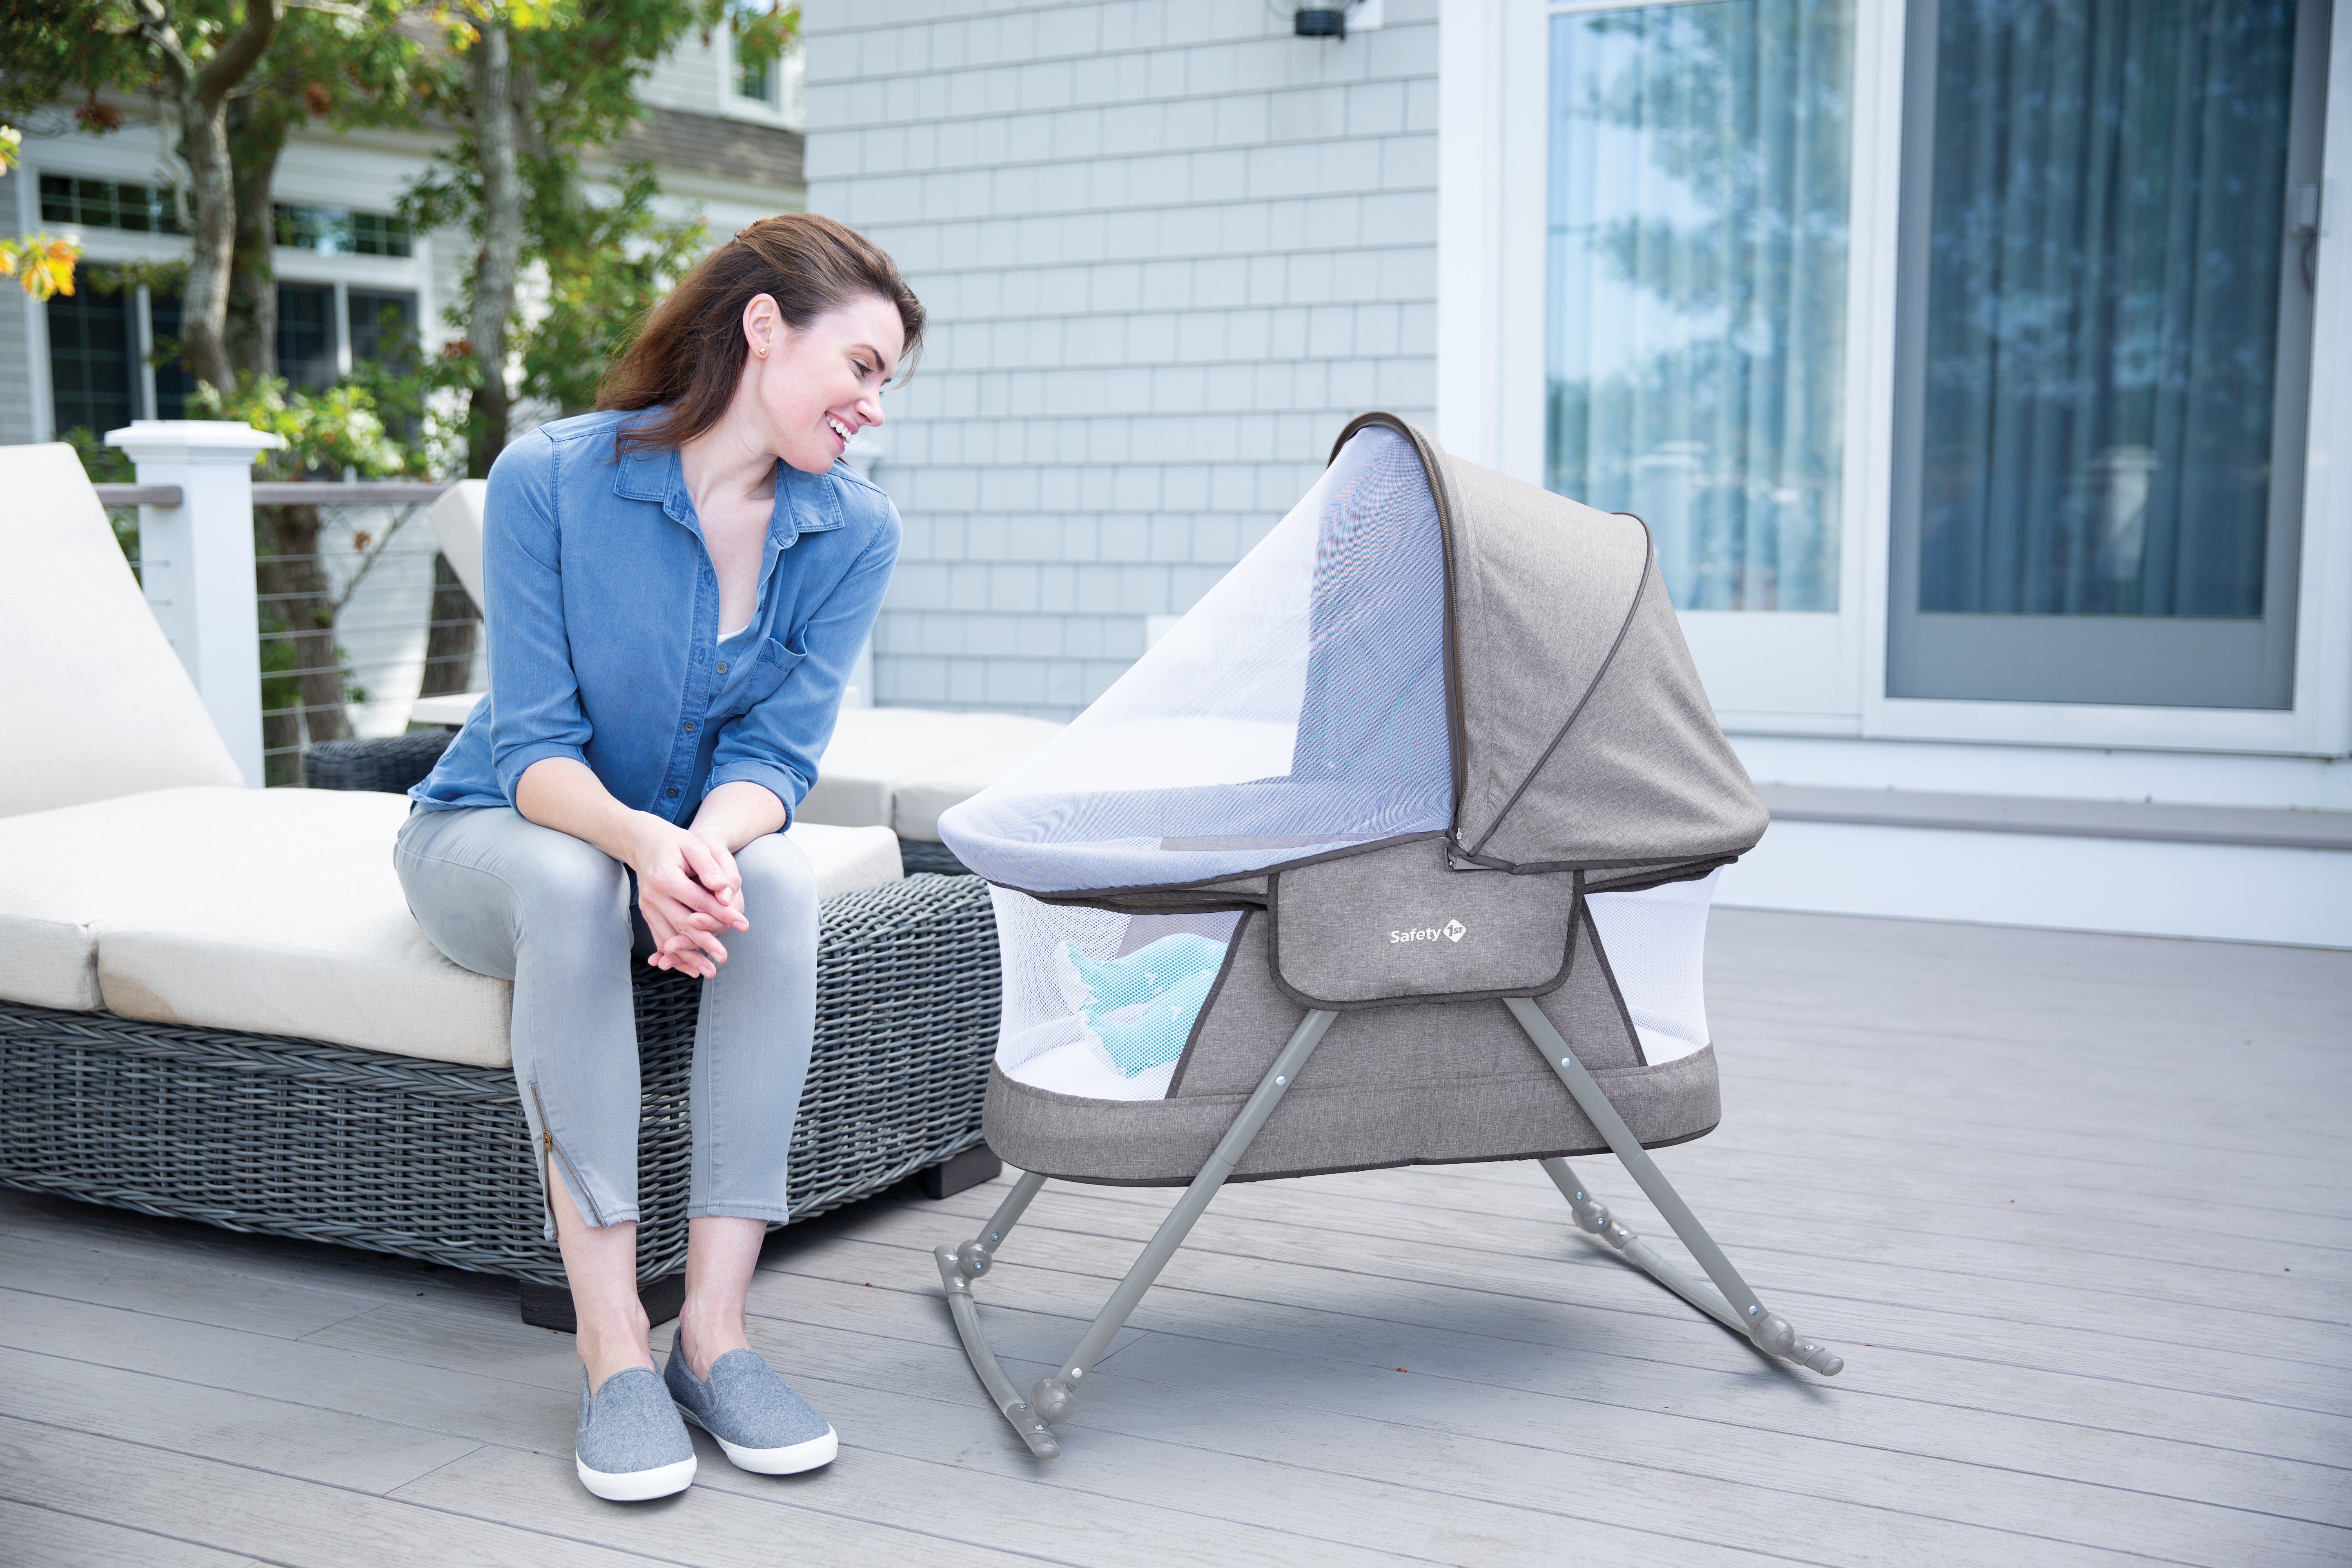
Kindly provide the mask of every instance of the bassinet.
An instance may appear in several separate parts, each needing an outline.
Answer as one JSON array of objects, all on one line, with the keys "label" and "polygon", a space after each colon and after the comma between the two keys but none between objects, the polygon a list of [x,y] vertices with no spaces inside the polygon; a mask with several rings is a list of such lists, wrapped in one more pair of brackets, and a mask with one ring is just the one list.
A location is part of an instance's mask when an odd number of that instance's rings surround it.
[{"label": "bassinet", "polygon": [[[939,819],[942,840],[993,886],[1003,974],[1003,1021],[984,1115],[990,1146],[1025,1173],[978,1237],[937,1255],[960,1331],[983,1383],[1034,1453],[1050,1458],[1082,1381],[1223,1182],[1407,1164],[1535,1158],[1569,1196],[1577,1221],[1764,1350],[1833,1374],[1843,1363],[1760,1305],[1643,1152],[1704,1135],[1720,1117],[1700,978],[1705,925],[1716,875],[1761,837],[1767,813],[1713,719],[1638,519],[1602,513],[1449,457],[1415,426],[1377,413],[1351,423],[1309,495],[1099,700],[1023,766]],[[981,1336],[970,1289],[1047,1178],[1188,1189],[1069,1360],[1023,1399]],[[1714,1281],[1713,1290],[1671,1265],[1587,1195],[1565,1158],[1608,1150],[1621,1156]]]}]

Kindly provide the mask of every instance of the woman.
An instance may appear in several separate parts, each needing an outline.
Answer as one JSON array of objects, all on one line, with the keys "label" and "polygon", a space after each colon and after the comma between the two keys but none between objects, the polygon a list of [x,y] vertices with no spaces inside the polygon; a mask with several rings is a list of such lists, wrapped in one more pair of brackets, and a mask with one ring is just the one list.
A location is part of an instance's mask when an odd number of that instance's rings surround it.
[{"label": "woman", "polygon": [[[855,433],[883,419],[877,396],[920,339],[924,311],[887,256],[850,229],[820,216],[789,215],[757,222],[708,257],[658,309],[605,384],[603,411],[542,426],[505,449],[489,475],[484,515],[491,689],[431,775],[417,787],[394,856],[411,909],[434,944],[460,965],[513,980],[512,1058],[577,1315],[583,1372],[577,1472],[592,1493],[621,1501],[667,1496],[691,1484],[696,1457],[680,1415],[710,1432],[737,1466],[768,1474],[812,1469],[835,1457],[835,1434],[748,1345],[746,1292],[768,1224],[788,1218],[786,1160],[813,1037],[817,907],[810,866],[782,833],[812,782],[852,664],[883,597],[901,531],[892,503],[838,461]],[[655,1373],[635,1288],[637,1058],[628,967],[633,950],[652,965],[702,978],[691,1080],[693,1145],[686,1300],[666,1371]]]}]

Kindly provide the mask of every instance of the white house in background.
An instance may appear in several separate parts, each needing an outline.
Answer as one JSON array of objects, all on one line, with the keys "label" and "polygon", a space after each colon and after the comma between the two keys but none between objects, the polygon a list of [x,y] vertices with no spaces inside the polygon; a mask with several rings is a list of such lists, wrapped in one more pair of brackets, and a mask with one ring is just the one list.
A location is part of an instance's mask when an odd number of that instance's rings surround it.
[{"label": "white house in background", "polygon": [[809,0],[809,205],[868,231],[903,263],[935,322],[922,370],[893,400],[880,479],[907,518],[906,552],[875,643],[879,701],[1068,714],[1094,697],[1303,492],[1345,420],[1375,406],[1429,422],[1455,453],[1651,522],[1663,570],[1723,722],[1783,819],[1725,886],[1727,902],[2352,945],[2352,249],[2341,238],[2352,167],[2352,24],[2332,29],[2330,0],[1358,0],[1344,40],[1296,35],[1290,0]]},{"label": "white house in background", "polygon": [[[413,234],[394,210],[401,192],[447,138],[385,131],[296,134],[278,169],[278,371],[298,385],[323,386],[374,353],[387,311],[410,324],[430,349],[457,334],[445,313],[463,298],[467,238],[463,232]],[[671,215],[698,210],[719,239],[756,217],[803,207],[800,60],[796,53],[768,68],[740,68],[724,28],[708,39],[693,35],[655,68],[641,92],[651,111],[604,167],[642,159],[656,164]],[[103,295],[91,289],[37,304],[11,287],[0,300],[0,444],[54,439],[79,426],[101,434],[142,418],[181,418],[187,384],[184,372],[146,363],[154,341],[177,332],[178,300],[141,289]],[[76,132],[67,108],[37,116],[26,126],[22,167],[0,182],[0,202],[16,231],[74,235],[89,265],[185,255],[169,188],[174,176],[152,104],[123,99],[124,129],[99,138]],[[431,551],[387,554],[363,581],[338,622],[338,639],[375,700],[352,715],[362,734],[398,733],[405,725],[423,665],[432,586]],[[329,570],[340,585],[359,562],[349,528],[329,531]],[[355,527],[382,529],[382,516],[369,513]],[[525,427],[549,411],[519,410]]]}]

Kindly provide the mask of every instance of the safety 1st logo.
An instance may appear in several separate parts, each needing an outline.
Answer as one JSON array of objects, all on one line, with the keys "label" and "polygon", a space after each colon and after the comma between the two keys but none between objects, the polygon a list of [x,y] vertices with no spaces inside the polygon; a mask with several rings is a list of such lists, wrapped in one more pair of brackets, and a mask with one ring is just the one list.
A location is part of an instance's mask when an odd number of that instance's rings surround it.
[{"label": "safety 1st logo", "polygon": [[1442,940],[1457,943],[1467,934],[1467,929],[1456,919],[1451,920],[1443,927],[1426,927],[1391,931],[1388,934],[1392,944]]}]

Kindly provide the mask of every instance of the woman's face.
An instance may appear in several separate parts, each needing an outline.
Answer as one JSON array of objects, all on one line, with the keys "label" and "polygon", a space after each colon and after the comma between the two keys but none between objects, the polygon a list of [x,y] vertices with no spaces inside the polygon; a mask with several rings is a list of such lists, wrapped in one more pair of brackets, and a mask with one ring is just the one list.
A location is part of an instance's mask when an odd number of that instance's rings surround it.
[{"label": "woman's face", "polygon": [[878,296],[864,296],[814,319],[803,329],[795,330],[782,321],[772,298],[762,293],[746,306],[743,323],[750,352],[739,401],[748,395],[755,419],[764,426],[771,450],[793,468],[811,474],[828,472],[857,429],[883,422],[879,393],[897,367],[905,339],[897,306]]}]

